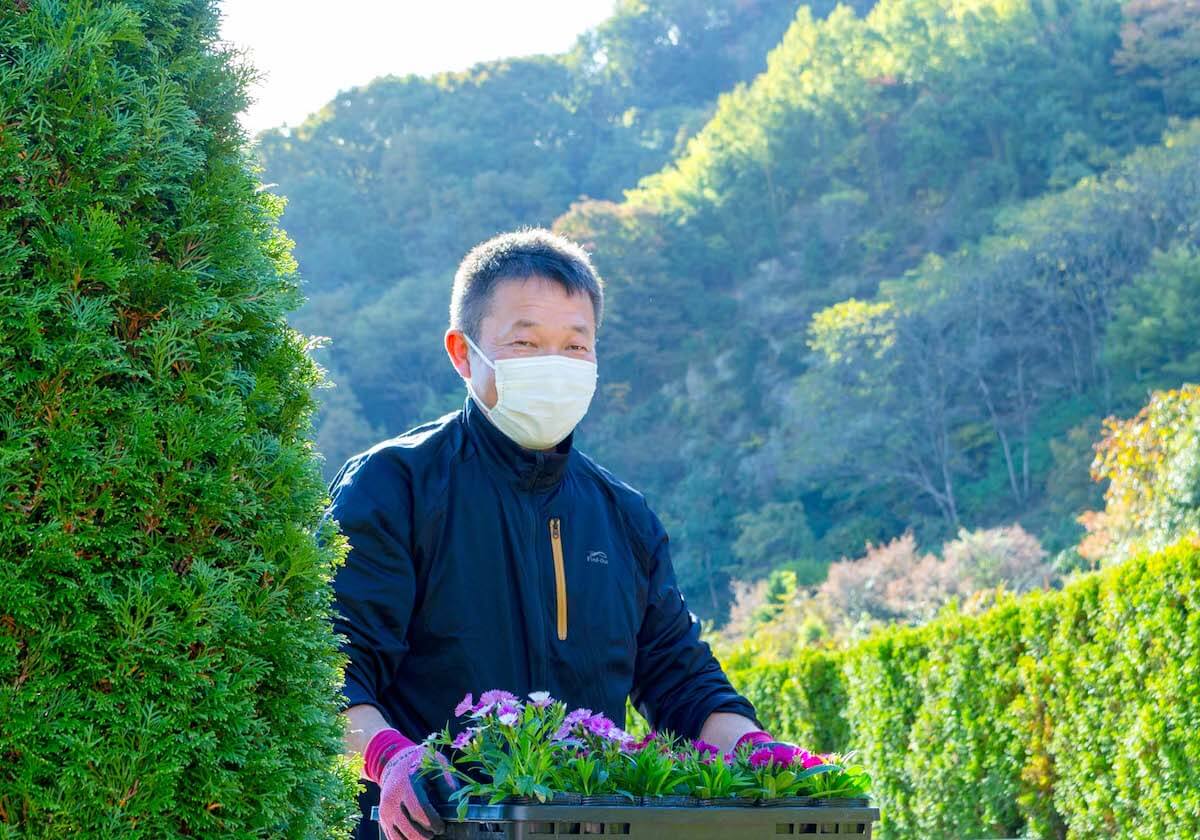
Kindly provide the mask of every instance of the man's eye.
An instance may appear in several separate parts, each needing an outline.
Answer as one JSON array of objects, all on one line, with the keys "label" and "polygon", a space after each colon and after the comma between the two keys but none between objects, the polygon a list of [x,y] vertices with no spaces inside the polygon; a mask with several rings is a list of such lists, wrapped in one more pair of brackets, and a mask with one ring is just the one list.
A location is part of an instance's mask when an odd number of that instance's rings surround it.
[{"label": "man's eye", "polygon": [[535,346],[532,342],[525,340],[518,340],[513,342],[514,345],[521,346],[526,346],[531,347]]},{"label": "man's eye", "polygon": [[571,345],[568,349],[576,351],[585,352],[587,351],[587,348],[581,345]]}]

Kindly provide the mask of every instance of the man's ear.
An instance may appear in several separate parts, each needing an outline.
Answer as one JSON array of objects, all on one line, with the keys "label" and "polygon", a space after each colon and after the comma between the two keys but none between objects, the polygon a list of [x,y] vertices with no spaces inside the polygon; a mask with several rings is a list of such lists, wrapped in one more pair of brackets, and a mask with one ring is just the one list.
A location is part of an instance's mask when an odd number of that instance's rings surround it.
[{"label": "man's ear", "polygon": [[460,330],[451,328],[447,330],[444,336],[444,345],[452,364],[463,379],[469,379],[471,375],[469,356],[469,348]]}]

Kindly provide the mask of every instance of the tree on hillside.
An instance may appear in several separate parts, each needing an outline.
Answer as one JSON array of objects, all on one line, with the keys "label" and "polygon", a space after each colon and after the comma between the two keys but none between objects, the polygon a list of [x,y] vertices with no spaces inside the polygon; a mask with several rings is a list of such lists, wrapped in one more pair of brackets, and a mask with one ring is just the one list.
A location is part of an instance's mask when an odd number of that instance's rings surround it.
[{"label": "tree on hillside", "polygon": [[1079,551],[1087,559],[1109,562],[1121,561],[1140,549],[1157,550],[1185,536],[1200,534],[1200,385],[1187,384],[1180,388],[1152,393],[1149,403],[1133,417],[1125,420],[1110,416],[1105,422],[1105,433],[1092,466],[1094,479],[1108,481],[1103,512],[1089,512],[1081,518],[1089,532]]},{"label": "tree on hillside", "polygon": [[1121,48],[1113,55],[1113,63],[1122,72],[1132,74],[1141,84],[1160,91],[1166,107],[1173,112],[1184,114],[1200,114],[1200,63],[1196,60],[1200,52],[1200,0],[1127,0],[1124,7],[1125,22],[1121,30]]},{"label": "tree on hillside", "polygon": [[354,774],[342,756],[342,719],[337,714],[343,660],[332,631],[330,577],[346,550],[335,532],[318,539],[325,492],[309,435],[319,370],[307,355],[307,341],[284,321],[301,300],[286,237],[274,226],[282,203],[257,187],[237,122],[250,72],[219,45],[216,6],[211,0],[93,0],[65,3],[0,1],[0,548],[0,836],[40,838],[343,837],[354,819]]},{"label": "tree on hillside", "polygon": [[1196,328],[1200,320],[1200,248],[1178,243],[1170,250],[1156,252],[1147,268],[1122,290],[1116,305],[1107,351],[1108,362],[1122,373],[1135,399],[1140,400],[1147,389],[1173,386],[1185,381],[1200,381],[1200,344],[1196,339]]}]

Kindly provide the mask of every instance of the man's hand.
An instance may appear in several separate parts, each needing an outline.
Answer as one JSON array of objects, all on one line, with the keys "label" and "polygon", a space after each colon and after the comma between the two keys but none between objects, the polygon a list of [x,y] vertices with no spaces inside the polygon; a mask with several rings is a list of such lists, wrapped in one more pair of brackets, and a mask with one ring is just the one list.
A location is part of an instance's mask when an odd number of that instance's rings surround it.
[{"label": "man's hand", "polygon": [[[387,840],[425,840],[444,831],[444,823],[431,803],[426,784],[419,774],[426,748],[412,741],[377,717],[382,725],[371,736],[363,751],[363,776],[380,786],[379,823]],[[443,754],[435,753],[435,758],[445,769],[432,780],[444,800],[459,786],[450,773],[450,764]],[[354,707],[355,711],[368,708],[376,717],[379,712],[372,707]]]},{"label": "man's hand", "polygon": [[800,750],[795,745],[777,740],[769,733],[761,729],[755,721],[737,714],[716,712],[711,714],[705,723],[700,736],[701,740],[719,747],[726,754],[735,754],[742,745],[748,743],[752,745],[752,749],[783,747],[795,750]]},{"label": "man's hand", "polygon": [[[380,796],[379,822],[388,840],[426,840],[444,832],[444,822],[431,804],[425,782],[418,775],[425,747],[415,744],[399,750],[387,761],[379,775]],[[447,771],[443,771],[439,780],[451,791],[459,786]],[[439,752],[435,758],[448,768],[450,763]]]}]

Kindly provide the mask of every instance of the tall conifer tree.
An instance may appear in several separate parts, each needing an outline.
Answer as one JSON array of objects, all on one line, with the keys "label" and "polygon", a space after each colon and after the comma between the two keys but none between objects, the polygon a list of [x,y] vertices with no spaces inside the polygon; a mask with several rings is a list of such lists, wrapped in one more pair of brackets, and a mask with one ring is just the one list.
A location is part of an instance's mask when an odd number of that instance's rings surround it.
[{"label": "tall conifer tree", "polygon": [[244,105],[249,71],[218,40],[215,0],[0,0],[0,838],[322,837],[343,835],[355,815],[352,768],[340,756],[341,722],[335,711],[343,662],[332,632],[330,578],[345,555],[345,541],[319,522],[325,494],[311,441],[312,391],[324,378],[284,316],[302,302],[289,242],[275,224],[282,201],[259,189],[235,115]]}]

